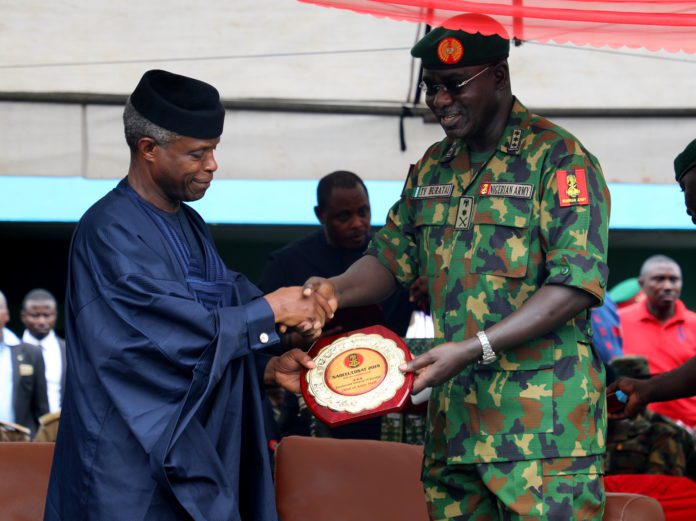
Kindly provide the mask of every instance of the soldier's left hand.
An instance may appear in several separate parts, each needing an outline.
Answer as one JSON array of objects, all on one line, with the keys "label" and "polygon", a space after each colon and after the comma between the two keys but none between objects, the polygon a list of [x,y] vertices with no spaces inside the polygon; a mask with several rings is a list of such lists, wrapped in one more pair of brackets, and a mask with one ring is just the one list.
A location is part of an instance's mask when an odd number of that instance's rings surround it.
[{"label": "soldier's left hand", "polygon": [[291,349],[280,356],[274,357],[268,362],[264,372],[264,383],[267,385],[277,384],[289,391],[295,393],[300,393],[300,376],[303,369],[312,369],[316,365],[312,358],[306,353],[299,349]]},{"label": "soldier's left hand", "polygon": [[480,360],[482,350],[479,341],[475,338],[460,342],[450,342],[439,345],[399,367],[404,372],[415,372],[412,394],[416,394],[427,387],[437,386],[456,375],[465,367]]}]

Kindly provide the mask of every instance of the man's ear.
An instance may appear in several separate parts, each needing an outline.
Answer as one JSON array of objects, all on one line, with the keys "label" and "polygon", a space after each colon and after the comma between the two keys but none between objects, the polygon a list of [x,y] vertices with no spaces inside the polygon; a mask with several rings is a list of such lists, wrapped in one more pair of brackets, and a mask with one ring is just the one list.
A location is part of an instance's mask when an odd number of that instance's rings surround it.
[{"label": "man's ear", "polygon": [[155,159],[155,149],[158,145],[156,141],[149,137],[143,137],[138,140],[137,146],[138,154],[142,157],[149,162],[153,162]]},{"label": "man's ear", "polygon": [[503,60],[494,67],[492,72],[496,81],[496,87],[498,90],[510,87],[510,78],[509,67],[507,61]]},{"label": "man's ear", "polygon": [[319,221],[323,226],[324,223],[324,213],[322,209],[318,206],[314,206],[314,211],[315,215]]}]

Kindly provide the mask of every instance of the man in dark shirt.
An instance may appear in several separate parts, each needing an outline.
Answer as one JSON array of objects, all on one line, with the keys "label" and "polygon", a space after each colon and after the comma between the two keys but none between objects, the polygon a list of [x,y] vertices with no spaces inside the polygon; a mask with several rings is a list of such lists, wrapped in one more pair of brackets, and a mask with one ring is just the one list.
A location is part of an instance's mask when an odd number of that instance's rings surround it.
[{"label": "man in dark shirt", "polygon": [[[340,274],[362,256],[370,239],[370,204],[366,186],[360,177],[349,171],[336,171],[325,176],[320,180],[317,190],[317,205],[314,210],[322,228],[311,235],[293,242],[270,255],[259,285],[265,293],[289,285],[303,284],[310,276],[331,277]],[[409,301],[407,292],[400,288],[386,300],[378,305],[342,309],[323,327],[325,336],[378,324],[384,325],[403,337],[406,333],[411,313],[416,308]],[[301,413],[295,396],[287,395],[284,400],[280,423],[281,434],[310,434],[309,412]],[[376,418],[333,429],[317,424],[317,434],[341,438],[358,438],[379,439],[381,419]]]}]

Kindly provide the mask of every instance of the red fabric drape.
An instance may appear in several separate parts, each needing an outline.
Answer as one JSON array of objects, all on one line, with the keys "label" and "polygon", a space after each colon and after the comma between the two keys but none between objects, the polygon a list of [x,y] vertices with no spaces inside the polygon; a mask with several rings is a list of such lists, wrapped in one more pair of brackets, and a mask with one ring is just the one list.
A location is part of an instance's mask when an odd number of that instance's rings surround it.
[{"label": "red fabric drape", "polygon": [[[636,1],[619,0],[611,1],[587,0],[488,0],[484,1],[448,0],[299,0],[308,3],[371,14],[375,16],[413,22],[423,22],[433,26],[439,26],[450,17],[463,13],[480,13],[493,16],[508,30],[508,36],[526,40],[584,45],[638,48],[642,47],[652,50],[683,51],[696,54],[696,1],[666,1],[658,0]],[[477,28],[465,27],[456,27],[469,31]]]}]

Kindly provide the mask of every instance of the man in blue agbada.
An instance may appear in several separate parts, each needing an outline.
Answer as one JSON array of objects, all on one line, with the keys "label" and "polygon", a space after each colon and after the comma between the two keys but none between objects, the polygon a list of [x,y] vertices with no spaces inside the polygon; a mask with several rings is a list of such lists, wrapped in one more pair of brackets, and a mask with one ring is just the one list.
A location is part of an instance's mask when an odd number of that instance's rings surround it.
[{"label": "man in blue agbada", "polygon": [[332,316],[335,303],[302,294],[302,288],[283,288],[264,296],[245,277],[226,269],[200,216],[183,202],[203,198],[217,168],[213,154],[222,132],[225,112],[216,89],[204,82],[162,71],[147,71],[128,100],[124,113],[126,140],[132,152],[128,176],[83,215],[72,240],[66,304],[66,331],[70,365],[45,512],[46,521],[114,520],[133,521],[147,520],[254,521],[277,520],[261,408],[262,384],[277,383],[297,393],[301,368],[314,366],[306,354],[294,349],[277,358],[262,354],[264,349],[278,342],[278,331],[294,328],[309,336],[317,336],[326,318]]}]

